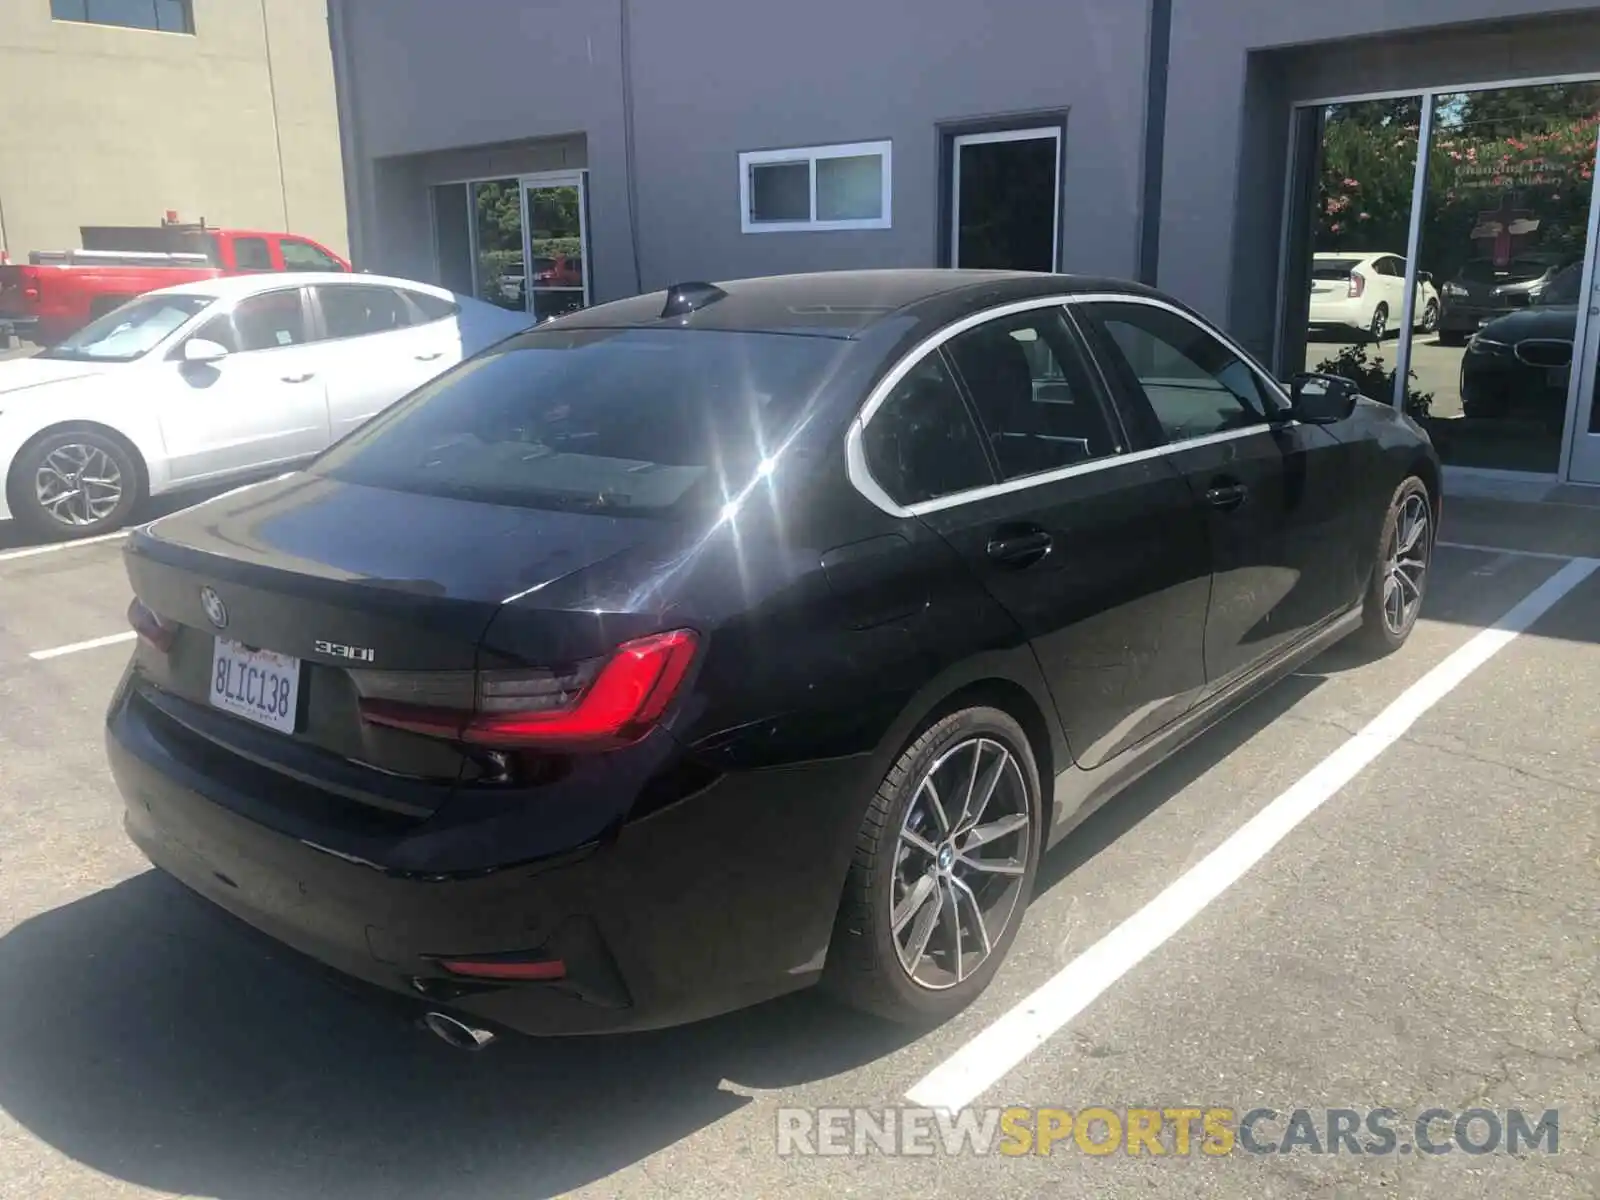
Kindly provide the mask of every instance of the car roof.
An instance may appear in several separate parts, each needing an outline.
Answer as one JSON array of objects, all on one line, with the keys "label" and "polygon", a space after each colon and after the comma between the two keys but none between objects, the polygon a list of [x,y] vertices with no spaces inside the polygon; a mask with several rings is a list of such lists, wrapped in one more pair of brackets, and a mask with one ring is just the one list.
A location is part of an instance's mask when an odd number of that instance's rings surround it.
[{"label": "car roof", "polygon": [[451,299],[451,293],[434,285],[401,278],[362,273],[296,271],[292,272],[266,272],[204,279],[171,286],[148,293],[153,295],[172,294],[207,296],[217,300],[237,300],[248,296],[289,287],[335,284],[351,285],[364,284],[403,288]]},{"label": "car roof", "polygon": [[[1090,276],[1012,271],[913,268],[831,271],[676,284],[669,288],[588,308],[535,328],[691,328],[727,331],[798,334],[853,339],[892,317],[946,322],[971,311],[1037,296],[1097,292],[1157,296],[1153,290],[1127,281]],[[692,310],[663,315],[669,297],[678,292],[707,301]]]}]

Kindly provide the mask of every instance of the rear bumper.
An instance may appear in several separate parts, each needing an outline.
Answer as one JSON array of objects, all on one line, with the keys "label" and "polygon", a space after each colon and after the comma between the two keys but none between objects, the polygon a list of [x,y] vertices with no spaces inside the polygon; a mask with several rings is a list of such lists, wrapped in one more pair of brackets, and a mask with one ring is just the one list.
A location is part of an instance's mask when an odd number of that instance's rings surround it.
[{"label": "rear bumper", "polygon": [[[159,725],[123,684],[108,713],[107,750],[112,773],[124,797],[126,832],[152,863],[265,935],[337,971],[422,1004],[507,1030],[541,1036],[660,1028],[716,1015],[813,983],[820,973],[856,826],[846,824],[859,793],[860,764],[828,764],[723,776],[707,788],[625,826],[611,838],[490,869],[444,874],[389,868],[269,827],[239,812],[221,786],[165,747]],[[437,967],[437,958],[532,953],[565,961],[569,977],[556,983],[468,984]],[[424,821],[394,837],[395,854],[415,857],[419,845],[442,834]]]}]

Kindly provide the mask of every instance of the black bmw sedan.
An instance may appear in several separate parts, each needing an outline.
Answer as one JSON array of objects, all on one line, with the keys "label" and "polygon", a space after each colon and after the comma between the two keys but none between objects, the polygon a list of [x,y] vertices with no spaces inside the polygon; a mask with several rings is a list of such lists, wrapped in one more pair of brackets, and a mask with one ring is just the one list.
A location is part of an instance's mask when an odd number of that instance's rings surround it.
[{"label": "black bmw sedan", "polygon": [[1065,276],[920,270],[822,274],[684,286],[567,315],[503,342],[429,383],[299,470],[139,528],[126,547],[137,649],[108,709],[107,745],[131,837],[154,863],[245,922],[339,971],[409,997],[446,1040],[475,1046],[502,1029],[547,1035],[656,1027],[713,1015],[821,981],[857,1007],[914,1022],[948,1017],[985,988],[1017,935],[1042,853],[1115,792],[1257,691],[1348,634],[1383,652],[1406,641],[1422,604],[1440,503],[1440,462],[1418,426],[1340,380],[1307,375],[1284,389],[1249,355],[1185,306],[1140,286]]}]

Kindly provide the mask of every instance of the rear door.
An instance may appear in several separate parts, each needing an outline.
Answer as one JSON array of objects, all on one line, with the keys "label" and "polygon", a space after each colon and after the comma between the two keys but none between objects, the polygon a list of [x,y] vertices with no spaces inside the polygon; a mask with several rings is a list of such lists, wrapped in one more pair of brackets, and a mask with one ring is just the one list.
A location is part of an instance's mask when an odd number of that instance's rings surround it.
[{"label": "rear door", "polygon": [[427,327],[415,325],[415,311],[398,289],[386,286],[343,282],[318,284],[312,290],[319,313],[321,345],[326,356],[329,406],[333,438],[337,440],[433,376],[445,349],[434,345]]},{"label": "rear door", "polygon": [[1356,479],[1352,449],[1326,429],[1286,421],[1287,398],[1246,357],[1182,312],[1157,301],[1075,303],[1072,309],[1101,353],[1129,418],[1152,444],[1167,446],[1166,457],[1187,481],[1193,505],[1203,516],[1213,551],[1214,573],[1204,641],[1208,693],[1219,690],[1308,634],[1318,624],[1354,603],[1359,593],[1357,509],[1345,502]]},{"label": "rear door", "polygon": [[[1038,657],[1074,756],[1085,767],[1097,766],[1184,713],[1204,688],[1203,631],[1211,571],[1205,525],[1182,479],[1163,457],[1130,455],[1127,437],[1098,390],[1058,304],[1001,317],[954,336],[908,375],[865,427],[863,445],[869,468],[886,490],[952,545],[994,598],[1012,615]],[[958,450],[975,429],[974,445]]]},{"label": "rear door", "polygon": [[190,337],[218,342],[231,352],[216,363],[184,363],[181,343],[168,365],[170,374],[159,396],[160,421],[173,481],[190,481],[302,459],[327,447],[329,436],[328,407],[318,348],[309,338],[309,317],[302,288],[286,288],[245,298],[230,311],[206,322]]}]

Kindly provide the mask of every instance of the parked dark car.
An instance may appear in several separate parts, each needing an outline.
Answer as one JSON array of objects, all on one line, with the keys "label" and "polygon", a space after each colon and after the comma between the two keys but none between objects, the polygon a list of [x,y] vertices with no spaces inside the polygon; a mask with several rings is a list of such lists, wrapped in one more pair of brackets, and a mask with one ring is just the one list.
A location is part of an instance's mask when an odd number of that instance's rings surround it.
[{"label": "parked dark car", "polygon": [[1564,425],[1577,321],[1581,264],[1574,264],[1553,278],[1536,298],[1532,306],[1491,321],[1469,340],[1461,365],[1460,388],[1464,416],[1475,418],[1535,420],[1558,433]]},{"label": "parked dark car", "polygon": [[1507,313],[1528,307],[1560,273],[1575,265],[1571,256],[1554,253],[1530,253],[1513,258],[1502,266],[1487,258],[1471,260],[1441,289],[1442,308],[1438,328],[1441,344],[1459,346],[1489,322]]},{"label": "parked dark car", "polygon": [[1184,306],[1139,285],[1063,276],[919,270],[824,274],[692,285],[587,309],[498,344],[405,399],[297,473],[220,497],[136,531],[126,549],[137,650],[109,706],[107,747],[132,837],[155,864],[275,939],[424,1006],[435,1033],[474,1046],[498,1030],[573,1033],[673,1025],[821,981],[861,1008],[912,1021],[947,1017],[984,989],[1017,934],[1041,855],[1103,801],[1251,695],[1349,633],[1384,651],[1406,641],[1422,601],[1439,507],[1440,463],[1419,427],[1342,380],[1306,375],[1286,391],[1252,358]]}]

